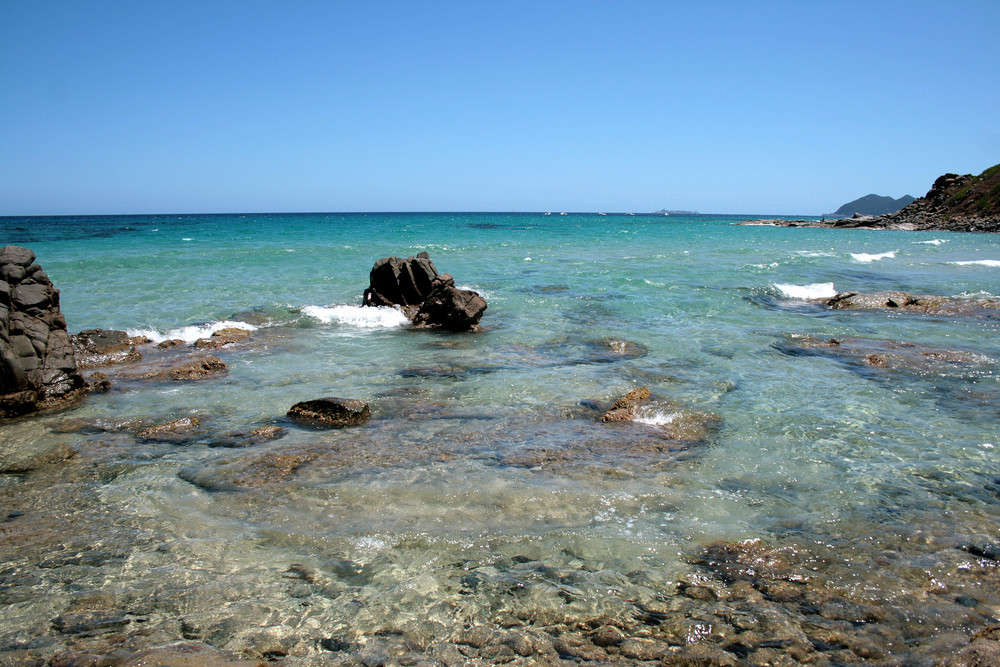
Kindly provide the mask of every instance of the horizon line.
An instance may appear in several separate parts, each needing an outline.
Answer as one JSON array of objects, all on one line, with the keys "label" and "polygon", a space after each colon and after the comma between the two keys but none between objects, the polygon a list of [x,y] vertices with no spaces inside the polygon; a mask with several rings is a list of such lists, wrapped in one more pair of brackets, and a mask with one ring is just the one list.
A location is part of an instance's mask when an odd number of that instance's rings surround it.
[{"label": "horizon line", "polygon": [[636,211],[536,211],[502,210],[484,211],[443,210],[437,211],[427,210],[421,211],[391,210],[373,211],[266,211],[190,212],[128,213],[54,213],[32,214],[0,214],[0,218],[41,218],[104,217],[203,216],[296,215],[511,215],[586,215],[670,217],[722,217],[754,217],[769,216],[777,218],[806,217],[824,217],[832,214],[780,214],[738,213],[705,213],[696,211],[674,210],[640,212]]}]

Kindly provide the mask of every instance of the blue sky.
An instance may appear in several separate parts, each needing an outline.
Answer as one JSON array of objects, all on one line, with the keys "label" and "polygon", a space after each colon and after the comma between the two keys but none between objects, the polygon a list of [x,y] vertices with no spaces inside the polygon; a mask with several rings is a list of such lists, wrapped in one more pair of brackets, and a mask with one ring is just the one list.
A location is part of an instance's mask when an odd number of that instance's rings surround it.
[{"label": "blue sky", "polygon": [[0,215],[303,211],[650,211],[664,208],[716,213],[822,214],[866,193],[922,196],[941,172],[977,173],[1000,161],[1000,1],[691,2],[569,1],[448,2],[70,1],[0,0]]}]

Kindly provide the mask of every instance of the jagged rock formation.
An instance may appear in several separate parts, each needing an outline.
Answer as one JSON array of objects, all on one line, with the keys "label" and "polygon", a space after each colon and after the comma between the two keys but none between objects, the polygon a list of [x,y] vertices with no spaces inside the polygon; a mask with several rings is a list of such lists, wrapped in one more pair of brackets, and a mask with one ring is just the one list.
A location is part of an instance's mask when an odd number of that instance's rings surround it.
[{"label": "jagged rock formation", "polygon": [[59,293],[39,265],[34,263],[35,255],[31,250],[18,246],[8,245],[0,249],[0,418],[12,417],[72,404],[86,395],[89,386],[78,371],[64,316],[59,309]]},{"label": "jagged rock formation", "polygon": [[897,213],[882,217],[885,225],[906,225],[918,230],[979,231],[1000,232],[1000,165],[995,165],[978,176],[950,174],[944,174],[935,181],[930,191],[923,197],[915,201]]},{"label": "jagged rock formation", "polygon": [[457,288],[451,274],[440,274],[425,251],[413,258],[388,257],[376,261],[370,273],[370,286],[364,291],[363,306],[398,306],[417,327],[438,328],[453,331],[478,331],[480,319],[487,308],[487,302],[476,292]]}]

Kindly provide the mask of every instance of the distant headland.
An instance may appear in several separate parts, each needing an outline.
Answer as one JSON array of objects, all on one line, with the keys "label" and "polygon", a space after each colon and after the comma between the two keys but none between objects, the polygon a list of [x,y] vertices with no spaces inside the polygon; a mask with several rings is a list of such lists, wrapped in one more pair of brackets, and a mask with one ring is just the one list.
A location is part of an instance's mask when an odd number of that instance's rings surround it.
[{"label": "distant headland", "polygon": [[873,193],[844,204],[829,216],[838,218],[851,217],[856,214],[871,216],[876,216],[890,214],[900,210],[916,200],[913,196],[905,195],[897,199],[887,196],[880,196]]},{"label": "distant headland", "polygon": [[913,201],[898,211],[880,215],[866,215],[857,211],[850,217],[816,220],[749,220],[741,224],[768,224],[777,226],[870,229],[888,229],[926,231],[951,231],[1000,232],[1000,163],[984,171],[978,176],[947,173],[937,178],[926,195]]}]

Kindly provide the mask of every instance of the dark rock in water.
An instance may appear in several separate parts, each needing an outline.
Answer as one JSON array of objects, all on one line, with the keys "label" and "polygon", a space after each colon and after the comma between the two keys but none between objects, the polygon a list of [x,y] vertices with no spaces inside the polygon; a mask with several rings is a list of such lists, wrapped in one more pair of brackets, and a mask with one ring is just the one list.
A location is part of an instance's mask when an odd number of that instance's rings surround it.
[{"label": "dark rock in water", "polygon": [[989,559],[995,561],[1000,561],[1000,543],[994,542],[982,542],[967,545],[963,547],[964,550],[977,557]]},{"label": "dark rock in water", "polygon": [[142,359],[142,355],[136,349],[134,340],[126,331],[91,329],[74,334],[71,339],[79,368],[84,369],[101,367],[138,361]]},{"label": "dark rock in water", "polygon": [[297,403],[288,411],[287,416],[297,421],[311,425],[323,427],[340,427],[360,425],[366,422],[369,418],[371,413],[369,405],[365,402],[357,399],[348,399],[332,397],[328,397]]},{"label": "dark rock in water", "polygon": [[487,307],[485,300],[475,291],[457,289],[450,274],[440,274],[425,251],[413,258],[386,257],[376,261],[370,273],[370,286],[364,291],[363,306],[398,306],[408,318],[418,326],[428,328],[438,328],[453,331],[468,331],[478,329],[478,323]]},{"label": "dark rock in water", "polygon": [[397,257],[386,257],[376,261],[370,273],[370,286],[365,291],[363,305],[370,306],[420,306],[430,293],[433,280],[438,276],[438,272],[426,251],[404,259]]},{"label": "dark rock in water", "polygon": [[39,265],[34,263],[35,255],[31,250],[18,246],[8,245],[0,249],[0,418],[16,416],[36,411],[64,407],[84,398],[89,387],[80,374],[67,330],[65,319],[59,308],[59,293]]},{"label": "dark rock in water", "polygon": [[439,328],[451,331],[466,331],[478,329],[478,324],[487,307],[487,303],[478,293],[471,290],[462,290],[455,287],[453,278],[448,274],[443,274],[436,277],[432,283],[430,292],[413,319],[415,325],[422,327]]}]

